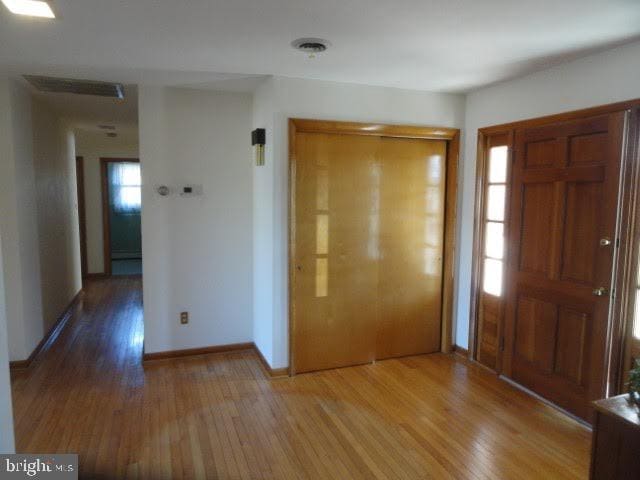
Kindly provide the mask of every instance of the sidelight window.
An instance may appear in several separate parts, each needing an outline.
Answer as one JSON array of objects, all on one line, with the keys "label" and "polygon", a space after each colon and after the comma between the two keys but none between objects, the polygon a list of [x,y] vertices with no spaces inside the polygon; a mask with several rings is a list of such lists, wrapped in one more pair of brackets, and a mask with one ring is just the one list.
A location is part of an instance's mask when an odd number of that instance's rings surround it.
[{"label": "sidelight window", "polygon": [[501,297],[503,289],[504,258],[505,248],[505,217],[508,146],[496,146],[489,149],[487,184],[486,189],[486,207],[484,211],[484,232],[485,243],[483,247],[483,291],[488,294]]}]

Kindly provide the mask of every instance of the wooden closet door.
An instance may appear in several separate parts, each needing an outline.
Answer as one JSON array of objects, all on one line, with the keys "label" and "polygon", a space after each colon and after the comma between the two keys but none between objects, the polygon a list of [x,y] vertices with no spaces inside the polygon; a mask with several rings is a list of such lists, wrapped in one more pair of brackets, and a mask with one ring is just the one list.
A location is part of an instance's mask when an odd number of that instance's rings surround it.
[{"label": "wooden closet door", "polygon": [[376,359],[437,351],[440,347],[446,142],[440,141],[386,138],[371,136],[297,132],[295,138],[293,229],[293,272],[291,290],[292,314],[291,347],[294,373],[367,363]]},{"label": "wooden closet door", "polygon": [[295,231],[294,274],[291,288],[293,307],[292,351],[295,373],[366,363],[375,360],[375,343],[378,312],[377,292],[379,263],[377,253],[374,249],[377,235],[373,228],[373,220],[376,215],[376,196],[379,191],[379,162],[377,157],[380,141],[380,137],[311,133],[297,133],[295,138],[296,146],[294,212]]},{"label": "wooden closet door", "polygon": [[512,221],[510,225],[505,359],[505,373],[519,383],[583,418],[590,418],[589,402],[604,395],[605,350],[615,238],[617,202],[624,122],[624,112],[516,131],[511,206]]},{"label": "wooden closet door", "polygon": [[443,259],[446,155],[446,141],[393,138],[381,138],[379,154],[380,162],[379,239],[377,247],[380,267],[377,298],[379,309],[379,319],[376,350],[376,359],[435,352],[440,350],[442,302]]}]

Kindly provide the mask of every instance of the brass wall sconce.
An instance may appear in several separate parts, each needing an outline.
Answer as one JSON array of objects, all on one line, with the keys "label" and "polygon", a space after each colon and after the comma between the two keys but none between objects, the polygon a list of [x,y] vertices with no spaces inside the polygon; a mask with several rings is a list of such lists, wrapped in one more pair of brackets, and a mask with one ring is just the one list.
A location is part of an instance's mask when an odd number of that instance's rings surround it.
[{"label": "brass wall sconce", "polygon": [[265,129],[258,128],[253,131],[251,135],[252,143],[255,149],[256,161],[256,166],[264,166],[265,162],[264,153],[265,142],[266,138],[266,134]]}]

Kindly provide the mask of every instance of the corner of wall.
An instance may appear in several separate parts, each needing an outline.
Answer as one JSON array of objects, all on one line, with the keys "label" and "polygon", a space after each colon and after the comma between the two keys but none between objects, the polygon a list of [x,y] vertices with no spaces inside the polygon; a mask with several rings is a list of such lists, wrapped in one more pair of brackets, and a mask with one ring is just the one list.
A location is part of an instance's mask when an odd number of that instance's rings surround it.
[{"label": "corner of wall", "polygon": [[3,185],[3,216],[2,221],[5,231],[5,259],[4,276],[7,293],[8,330],[10,354],[11,360],[25,360],[36,346],[44,334],[42,319],[42,309],[40,277],[40,257],[38,249],[38,233],[33,152],[31,97],[27,89],[15,80],[9,80],[6,84],[8,117],[6,117],[8,137],[8,154],[4,159],[2,166],[7,176]]},{"label": "corner of wall", "polygon": [[[0,275],[0,453],[14,453],[15,449],[11,389],[9,370],[9,360],[6,307],[6,300],[3,277],[4,276]],[[4,271],[3,270],[2,231],[0,229],[0,272]]]}]

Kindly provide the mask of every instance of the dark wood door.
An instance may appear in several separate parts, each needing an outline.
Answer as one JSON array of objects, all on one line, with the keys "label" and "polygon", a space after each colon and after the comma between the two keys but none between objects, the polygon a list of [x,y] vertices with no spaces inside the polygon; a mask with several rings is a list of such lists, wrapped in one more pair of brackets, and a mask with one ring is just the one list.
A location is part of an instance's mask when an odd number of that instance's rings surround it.
[{"label": "dark wood door", "polygon": [[510,210],[512,217],[510,228],[505,341],[504,373],[516,381],[582,418],[590,419],[590,401],[604,395],[605,351],[614,249],[618,190],[625,112],[531,128],[517,130],[515,136],[515,159]]}]

